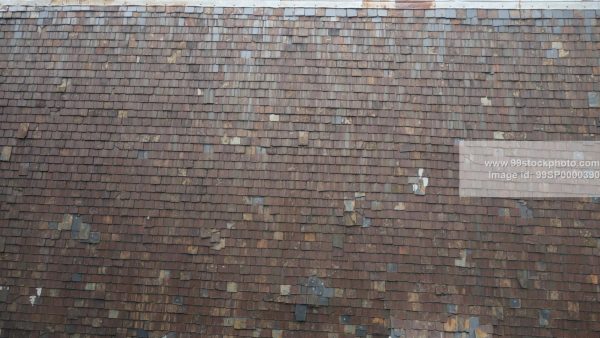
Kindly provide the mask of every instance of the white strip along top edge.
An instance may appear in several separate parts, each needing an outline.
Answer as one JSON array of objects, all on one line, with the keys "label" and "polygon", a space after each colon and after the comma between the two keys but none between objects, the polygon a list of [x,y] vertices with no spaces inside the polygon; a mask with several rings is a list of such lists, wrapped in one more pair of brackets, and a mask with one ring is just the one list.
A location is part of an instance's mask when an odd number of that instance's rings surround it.
[{"label": "white strip along top edge", "polygon": [[22,6],[42,7],[47,6],[180,6],[203,7],[230,7],[253,8],[353,8],[357,9],[366,8],[411,8],[411,4],[418,8],[422,5],[431,4],[431,8],[460,8],[483,9],[582,9],[600,10],[600,0],[572,0],[568,1],[552,0],[468,0],[435,0],[431,1],[407,0],[406,4],[390,0],[369,1],[364,0],[234,0],[0,0],[0,5],[3,11],[22,10]]}]

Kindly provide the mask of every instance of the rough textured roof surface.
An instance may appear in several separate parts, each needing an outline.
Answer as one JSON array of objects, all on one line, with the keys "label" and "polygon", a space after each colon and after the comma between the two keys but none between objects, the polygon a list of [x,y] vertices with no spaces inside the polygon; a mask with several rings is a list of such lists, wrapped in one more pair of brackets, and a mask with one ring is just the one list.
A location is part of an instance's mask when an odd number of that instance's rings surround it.
[{"label": "rough textured roof surface", "polygon": [[[0,324],[2,337],[114,336],[121,337],[431,337],[594,337],[600,335],[600,253],[599,204],[597,199],[528,200],[458,197],[457,142],[462,139],[556,140],[598,140],[600,96],[600,31],[597,11],[304,9],[153,7],[11,9],[0,14]],[[414,191],[411,183],[419,181],[419,168],[429,184]]]}]

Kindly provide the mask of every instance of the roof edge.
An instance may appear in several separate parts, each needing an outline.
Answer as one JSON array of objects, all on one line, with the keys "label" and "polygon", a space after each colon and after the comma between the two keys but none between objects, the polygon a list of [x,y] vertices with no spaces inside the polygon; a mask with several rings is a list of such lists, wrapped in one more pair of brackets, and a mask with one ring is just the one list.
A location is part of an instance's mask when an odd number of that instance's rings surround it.
[{"label": "roof edge", "polygon": [[537,0],[505,0],[495,1],[455,0],[411,0],[407,1],[385,0],[372,1],[368,0],[0,0],[0,6],[2,11],[25,10],[30,7],[65,6],[177,6],[204,7],[273,8],[354,8],[358,9],[365,8],[411,9],[446,8],[499,9],[587,9],[600,10],[600,0],[572,0],[568,1],[548,0],[543,1]]}]

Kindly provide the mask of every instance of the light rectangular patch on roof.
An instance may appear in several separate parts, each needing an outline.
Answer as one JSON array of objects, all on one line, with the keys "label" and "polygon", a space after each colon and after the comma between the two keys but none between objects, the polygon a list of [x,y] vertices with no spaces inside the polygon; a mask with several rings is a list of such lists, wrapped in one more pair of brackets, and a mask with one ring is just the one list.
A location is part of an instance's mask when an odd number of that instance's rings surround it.
[{"label": "light rectangular patch on roof", "polygon": [[565,197],[592,197],[600,195],[600,142],[588,141],[505,141],[479,140],[477,141],[463,141],[459,146],[459,193],[461,197],[516,197],[521,198],[542,197],[546,198]]}]

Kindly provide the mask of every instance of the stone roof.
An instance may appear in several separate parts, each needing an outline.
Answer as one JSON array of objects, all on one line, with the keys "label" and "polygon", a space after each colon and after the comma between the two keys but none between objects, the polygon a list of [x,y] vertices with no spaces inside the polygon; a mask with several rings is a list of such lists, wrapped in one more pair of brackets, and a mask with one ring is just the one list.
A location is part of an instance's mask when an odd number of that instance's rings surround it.
[{"label": "stone roof", "polygon": [[445,10],[162,7],[17,8],[0,13],[0,336],[221,337],[389,337],[594,336],[599,334],[600,216],[598,199],[539,199],[459,198],[457,142],[467,139],[546,140],[597,140],[600,99],[600,28],[597,10]]}]

